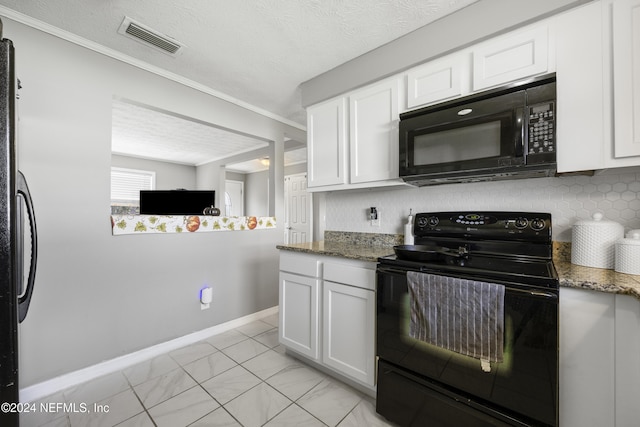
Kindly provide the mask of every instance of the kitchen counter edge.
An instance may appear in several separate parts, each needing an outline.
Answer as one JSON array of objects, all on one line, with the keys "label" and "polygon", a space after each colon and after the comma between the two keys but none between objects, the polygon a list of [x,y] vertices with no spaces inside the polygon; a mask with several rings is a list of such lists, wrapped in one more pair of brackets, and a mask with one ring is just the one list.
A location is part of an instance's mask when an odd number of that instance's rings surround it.
[{"label": "kitchen counter edge", "polygon": [[[571,244],[566,242],[554,242],[554,252],[553,257],[554,265],[558,274],[560,286],[627,295],[640,299],[640,275],[633,275],[615,272],[614,270],[588,267],[571,264],[570,259]],[[276,245],[276,249],[326,256],[332,256],[371,262],[377,262],[378,257],[394,254],[393,246],[363,245],[341,242],[327,241],[323,240],[305,243]]]},{"label": "kitchen counter edge", "polygon": [[276,249],[305,253],[327,256],[331,256],[377,263],[378,257],[394,254],[393,246],[364,245],[360,245],[342,242],[322,241],[315,241],[306,243],[277,245]]}]

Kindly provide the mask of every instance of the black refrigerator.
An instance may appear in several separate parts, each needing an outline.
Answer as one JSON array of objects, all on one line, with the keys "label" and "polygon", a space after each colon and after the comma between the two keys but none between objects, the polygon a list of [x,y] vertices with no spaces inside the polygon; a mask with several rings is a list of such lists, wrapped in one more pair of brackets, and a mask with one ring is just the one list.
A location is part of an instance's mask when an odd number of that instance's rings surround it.
[{"label": "black refrigerator", "polygon": [[[17,169],[17,149],[16,144],[17,118],[16,107],[18,84],[15,71],[15,53],[12,41],[2,38],[2,22],[0,21],[0,165],[0,347],[0,403],[19,403],[18,356],[18,325],[25,319],[33,291],[37,253],[37,234],[32,201],[24,176]],[[2,410],[0,414],[0,426],[19,426],[19,417],[17,412]]]}]

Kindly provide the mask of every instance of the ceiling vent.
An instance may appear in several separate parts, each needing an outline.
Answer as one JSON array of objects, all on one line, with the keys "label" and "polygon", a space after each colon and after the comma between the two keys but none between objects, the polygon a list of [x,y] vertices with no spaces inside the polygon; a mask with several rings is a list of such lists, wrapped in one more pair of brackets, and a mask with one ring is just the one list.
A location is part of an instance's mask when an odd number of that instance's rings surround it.
[{"label": "ceiling vent", "polygon": [[183,47],[179,42],[152,29],[140,23],[135,21],[131,18],[125,16],[125,17],[118,31],[118,33],[133,39],[173,56],[177,55]]}]

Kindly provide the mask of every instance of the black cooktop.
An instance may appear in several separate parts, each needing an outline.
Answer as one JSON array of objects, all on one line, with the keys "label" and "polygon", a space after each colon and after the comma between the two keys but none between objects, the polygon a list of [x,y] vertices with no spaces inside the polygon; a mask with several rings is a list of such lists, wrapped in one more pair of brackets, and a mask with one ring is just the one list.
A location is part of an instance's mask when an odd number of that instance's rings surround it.
[{"label": "black cooktop", "polygon": [[526,284],[558,289],[558,277],[552,261],[551,222],[551,215],[546,213],[504,212],[439,212],[437,213],[420,213],[416,215],[414,226],[415,243],[417,248],[423,245],[441,248],[454,254],[454,256],[441,253],[427,260],[403,259],[403,251],[396,252],[402,256],[392,255],[379,258],[379,264],[409,270],[450,275],[478,280],[497,280],[506,282]]}]

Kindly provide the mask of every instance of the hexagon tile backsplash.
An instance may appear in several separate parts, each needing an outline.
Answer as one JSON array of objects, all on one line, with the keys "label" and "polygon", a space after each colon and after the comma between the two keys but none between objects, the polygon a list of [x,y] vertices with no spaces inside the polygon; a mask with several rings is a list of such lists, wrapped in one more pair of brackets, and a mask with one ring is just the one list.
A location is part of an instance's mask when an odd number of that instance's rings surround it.
[{"label": "hexagon tile backsplash", "polygon": [[[416,188],[412,187],[397,189],[376,189],[357,191],[339,191],[326,194],[326,230],[375,233],[402,234],[410,208],[414,212],[457,211],[511,211],[548,212],[552,214],[553,230],[553,240],[571,242],[571,228],[576,221],[591,218],[594,213],[599,212],[607,219],[621,223],[625,228],[625,232],[631,229],[640,229],[640,167],[605,171],[593,176],[571,176],[463,184],[454,184]],[[368,217],[369,207],[377,207],[380,219],[380,227],[371,227]]]}]

